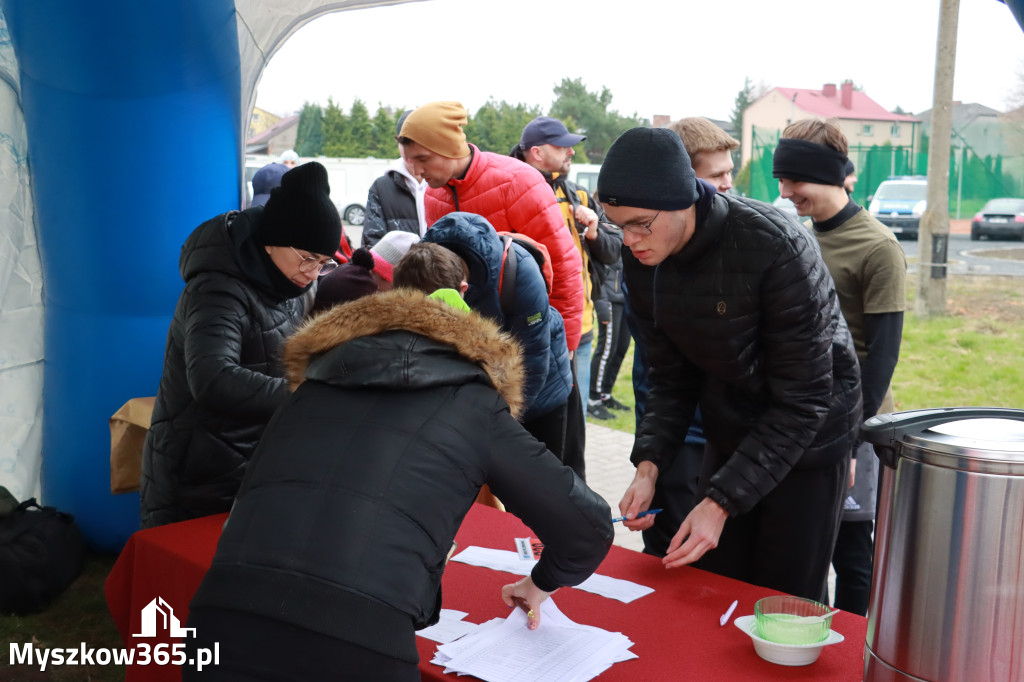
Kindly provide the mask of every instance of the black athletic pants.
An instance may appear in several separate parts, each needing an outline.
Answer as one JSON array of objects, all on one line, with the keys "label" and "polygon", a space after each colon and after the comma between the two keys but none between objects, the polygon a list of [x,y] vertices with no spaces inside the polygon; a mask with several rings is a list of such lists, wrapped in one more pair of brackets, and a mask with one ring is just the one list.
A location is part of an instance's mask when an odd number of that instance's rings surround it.
[{"label": "black athletic pants", "polygon": [[870,597],[872,574],[873,552],[873,539],[872,535],[874,523],[870,519],[861,521],[845,521],[841,522],[832,560],[837,576],[834,606],[862,616],[867,614]]},{"label": "black athletic pants", "polygon": [[585,424],[580,396],[574,377],[574,386],[566,402],[557,408],[523,423],[524,428],[545,445],[561,462],[574,470],[581,479],[585,480],[585,464],[584,460],[585,438]]},{"label": "black athletic pants", "polygon": [[[810,469],[793,469],[750,511],[727,519],[718,546],[708,552],[696,563],[696,567],[760,586],[824,602],[830,565],[841,518],[842,504],[847,490],[849,459],[844,459],[830,466]],[[705,489],[706,481],[702,480],[701,490]]]},{"label": "black athletic pants", "polygon": [[589,395],[590,400],[597,400],[606,395],[610,395],[631,340],[630,330],[624,319],[624,303],[604,303],[611,308],[607,313],[598,312],[597,338],[591,359]]}]

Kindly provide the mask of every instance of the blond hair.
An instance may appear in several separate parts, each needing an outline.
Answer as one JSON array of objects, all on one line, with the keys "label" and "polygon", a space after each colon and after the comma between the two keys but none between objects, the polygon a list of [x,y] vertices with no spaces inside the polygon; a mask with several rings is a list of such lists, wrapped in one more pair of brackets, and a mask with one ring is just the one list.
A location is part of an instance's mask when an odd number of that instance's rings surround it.
[{"label": "blond hair", "polygon": [[699,155],[707,152],[732,151],[739,147],[740,143],[729,135],[721,128],[708,119],[701,117],[687,117],[671,123],[668,127],[680,137],[694,167],[699,165]]}]

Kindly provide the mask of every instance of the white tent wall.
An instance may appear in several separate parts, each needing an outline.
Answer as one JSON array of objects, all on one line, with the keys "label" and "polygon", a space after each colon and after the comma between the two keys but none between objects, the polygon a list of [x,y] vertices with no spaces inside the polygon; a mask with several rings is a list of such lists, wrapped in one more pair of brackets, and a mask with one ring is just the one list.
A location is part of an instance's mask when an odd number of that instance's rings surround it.
[{"label": "white tent wall", "polygon": [[[340,1],[294,0],[236,0],[235,4],[238,23],[238,37],[241,71],[241,99],[243,119],[240,123],[243,131],[248,129],[250,117],[255,104],[257,85],[266,65],[284,42],[300,28],[311,21],[326,14],[341,11],[400,4],[419,0],[344,0]],[[243,186],[240,192],[246,192]]]},{"label": "white tent wall", "polygon": [[25,124],[21,109],[18,67],[4,17],[0,12],[0,483],[19,499],[38,496],[42,431],[43,329],[42,277],[37,244]]},{"label": "white tent wall", "polygon": [[[29,165],[30,149],[21,108],[18,65],[4,15],[0,10],[0,483],[19,499],[40,495],[39,475],[42,456],[43,319],[42,274],[37,245],[34,204]],[[415,0],[354,0],[329,2],[312,0],[235,0],[241,68],[240,89],[243,119],[238,130],[246,131],[256,97],[256,88],[265,66],[280,46],[303,25],[326,13],[410,2]],[[68,267],[74,267],[73,257],[69,254]]]}]

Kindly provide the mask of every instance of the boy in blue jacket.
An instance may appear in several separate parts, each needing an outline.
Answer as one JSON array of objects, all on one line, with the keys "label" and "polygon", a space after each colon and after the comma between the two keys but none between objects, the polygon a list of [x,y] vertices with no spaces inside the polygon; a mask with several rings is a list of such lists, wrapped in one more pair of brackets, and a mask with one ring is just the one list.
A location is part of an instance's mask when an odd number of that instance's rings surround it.
[{"label": "boy in blue jacket", "polygon": [[[485,218],[475,214],[456,212],[439,219],[424,235],[423,243],[439,244],[462,258],[468,272],[465,300],[470,308],[493,320],[522,345],[526,372],[524,391],[525,407],[522,422],[524,427],[583,479],[585,471],[582,447],[571,446],[566,441],[568,399],[573,385],[563,321],[560,314],[549,304],[547,286],[540,265],[526,248],[516,242],[510,243],[507,255],[504,241]],[[405,279],[399,279],[396,271],[396,286],[410,286],[415,276],[431,277],[432,265],[427,262],[412,270],[404,257],[401,263]],[[515,278],[507,283],[512,287],[503,297],[499,287],[504,269],[510,269],[507,259],[515,258]],[[424,283],[415,287],[458,288],[457,284]]]}]

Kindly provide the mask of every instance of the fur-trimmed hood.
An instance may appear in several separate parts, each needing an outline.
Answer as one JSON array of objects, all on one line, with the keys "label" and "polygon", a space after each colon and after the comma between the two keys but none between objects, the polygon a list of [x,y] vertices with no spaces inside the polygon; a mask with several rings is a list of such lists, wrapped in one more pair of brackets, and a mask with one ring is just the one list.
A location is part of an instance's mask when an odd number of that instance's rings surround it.
[{"label": "fur-trimmed hood", "polygon": [[499,330],[497,325],[476,313],[461,312],[420,292],[405,288],[371,295],[327,310],[312,318],[287,341],[283,354],[288,382],[293,390],[308,378],[344,386],[389,386],[397,388],[420,388],[432,385],[480,380],[489,382],[509,405],[513,416],[519,417],[522,410],[524,373],[520,347],[514,339]]}]

